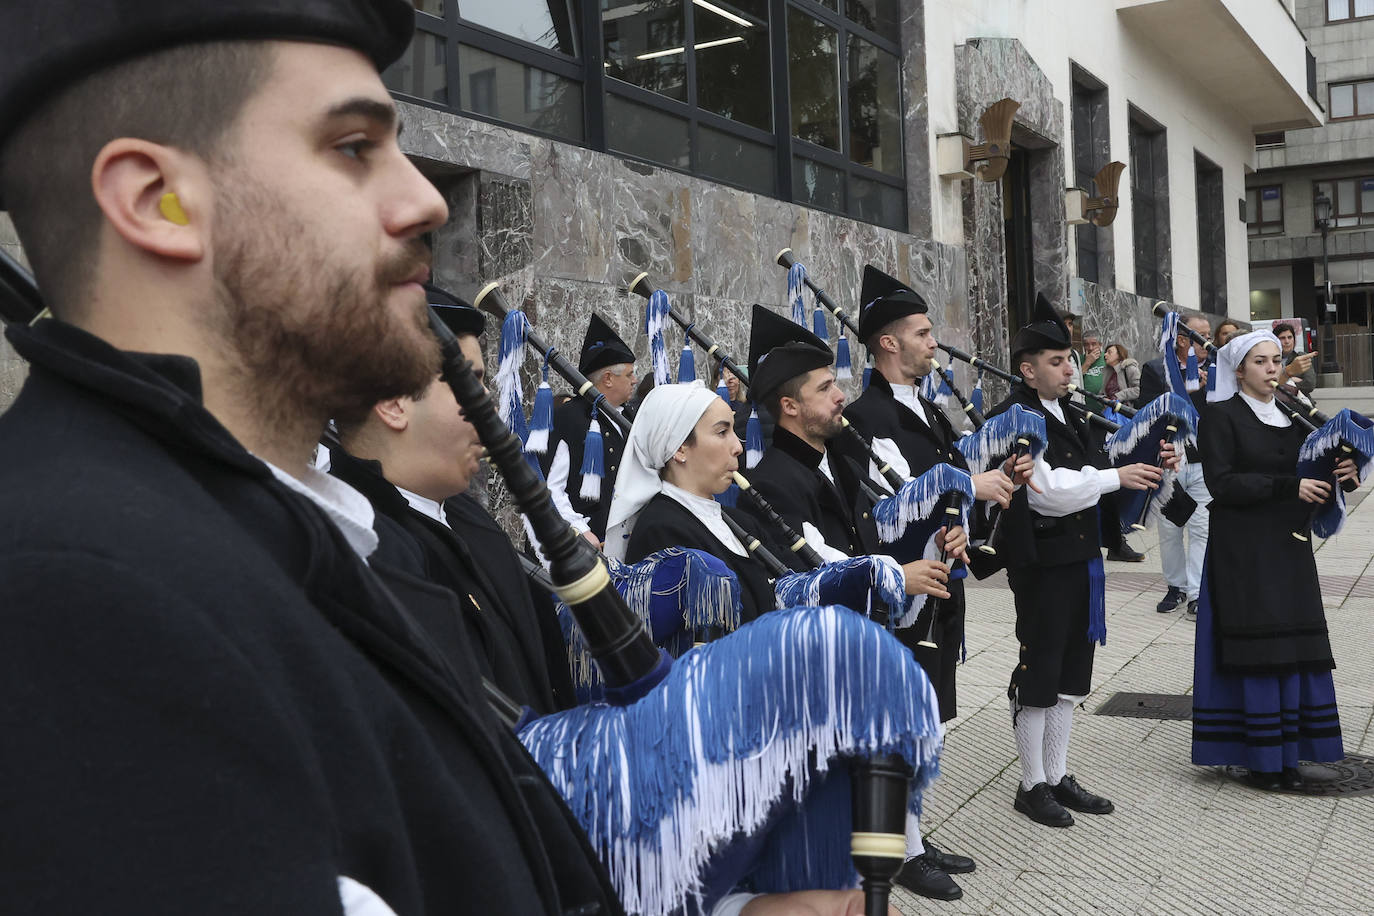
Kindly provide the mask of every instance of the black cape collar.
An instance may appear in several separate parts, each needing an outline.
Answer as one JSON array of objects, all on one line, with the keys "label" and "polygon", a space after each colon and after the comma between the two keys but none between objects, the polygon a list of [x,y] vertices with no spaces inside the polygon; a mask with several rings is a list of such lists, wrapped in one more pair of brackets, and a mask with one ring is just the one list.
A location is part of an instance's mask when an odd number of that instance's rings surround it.
[{"label": "black cape collar", "polygon": [[772,442],[773,447],[793,458],[805,466],[814,470],[819,469],[822,459],[826,456],[825,452],[818,451],[799,437],[780,426],[775,426]]},{"label": "black cape collar", "polygon": [[16,351],[38,370],[45,371],[83,389],[160,440],[208,454],[256,476],[272,476],[266,465],[247,451],[203,406],[199,367],[193,358],[171,354],[148,354],[119,350],[100,338],[68,323],[46,318],[31,326],[12,324],[4,332]]}]

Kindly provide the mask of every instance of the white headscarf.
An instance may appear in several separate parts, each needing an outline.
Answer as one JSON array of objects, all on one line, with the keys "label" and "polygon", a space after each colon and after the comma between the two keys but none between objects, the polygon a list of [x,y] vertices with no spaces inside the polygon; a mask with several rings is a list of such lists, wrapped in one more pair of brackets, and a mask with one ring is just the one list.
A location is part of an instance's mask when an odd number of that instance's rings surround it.
[{"label": "white headscarf", "polygon": [[655,386],[642,402],[632,425],[616,480],[607,523],[606,554],[615,559],[624,559],[626,544],[641,510],[663,488],[659,472],[689,436],[704,413],[719,397],[714,390],[706,388],[699,379],[690,383]]},{"label": "white headscarf", "polygon": [[1235,373],[1253,347],[1265,341],[1273,342],[1283,352],[1277,336],[1269,330],[1257,330],[1231,338],[1217,353],[1216,359],[1217,363],[1214,369],[1218,374],[1214,389],[1208,392],[1207,399],[1209,403],[1229,400],[1239,389]]}]

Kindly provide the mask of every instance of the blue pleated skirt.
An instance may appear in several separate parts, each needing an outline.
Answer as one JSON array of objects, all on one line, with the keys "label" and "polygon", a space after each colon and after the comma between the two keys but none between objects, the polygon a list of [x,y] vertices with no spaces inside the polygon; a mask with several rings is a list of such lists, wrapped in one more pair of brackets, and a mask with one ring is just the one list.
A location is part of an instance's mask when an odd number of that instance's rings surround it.
[{"label": "blue pleated skirt", "polygon": [[1197,614],[1193,714],[1192,763],[1200,765],[1240,765],[1259,772],[1277,772],[1286,767],[1296,767],[1299,761],[1320,762],[1338,761],[1345,757],[1331,671],[1289,672],[1271,675],[1231,675],[1217,671],[1208,572],[1204,567]]}]

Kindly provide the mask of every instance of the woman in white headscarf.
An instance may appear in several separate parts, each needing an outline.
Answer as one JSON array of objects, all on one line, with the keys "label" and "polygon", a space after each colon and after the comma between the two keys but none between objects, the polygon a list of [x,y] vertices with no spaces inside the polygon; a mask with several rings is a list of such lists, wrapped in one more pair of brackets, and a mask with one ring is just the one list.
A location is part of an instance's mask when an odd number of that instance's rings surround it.
[{"label": "woman in white headscarf", "polygon": [[[720,559],[740,580],[743,621],[776,607],[766,571],[748,552],[726,524],[722,508],[713,497],[729,488],[743,449],[734,431],[734,413],[724,400],[700,382],[657,386],[650,392],[637,413],[618,472],[608,522],[605,549],[609,556],[632,563],[668,546],[699,549]],[[753,536],[763,540],[754,523],[745,513],[731,513],[731,517]]]},{"label": "woman in white headscarf", "polygon": [[[1280,343],[1270,331],[1257,331],[1233,338],[1218,352],[1217,381],[1199,437],[1207,488],[1211,492],[1209,541],[1199,601],[1195,653],[1192,760],[1197,765],[1244,765],[1250,784],[1262,789],[1300,788],[1299,761],[1339,761],[1344,755],[1332,675],[1334,666],[1311,545],[1293,538],[1291,532],[1305,529],[1314,506],[1331,496],[1330,482],[1298,478],[1295,465],[1305,434],[1275,403],[1271,384],[1283,371]],[[1340,464],[1337,476],[1345,486],[1359,481],[1353,462]]]}]

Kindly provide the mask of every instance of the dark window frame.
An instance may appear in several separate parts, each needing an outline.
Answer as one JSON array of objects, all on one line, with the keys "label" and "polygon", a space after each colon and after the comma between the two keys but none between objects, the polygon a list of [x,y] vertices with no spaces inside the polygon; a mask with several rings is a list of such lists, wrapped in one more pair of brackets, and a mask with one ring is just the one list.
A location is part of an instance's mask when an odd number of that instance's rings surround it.
[{"label": "dark window frame", "polygon": [[1197,220],[1199,294],[1199,308],[1203,311],[1223,315],[1227,313],[1226,262],[1226,208],[1224,200],[1224,177],[1222,168],[1207,157],[1195,150],[1194,155]]},{"label": "dark window frame", "polygon": [[[687,101],[673,99],[605,74],[600,0],[579,0],[573,25],[581,55],[576,57],[461,19],[457,3],[447,3],[442,17],[416,10],[416,31],[432,34],[444,42],[447,103],[392,90],[393,95],[411,104],[448,112],[525,133],[574,145],[818,210],[903,231],[907,228],[906,200],[908,196],[905,131],[897,131],[899,174],[894,175],[850,160],[849,43],[852,35],[895,57],[899,75],[903,57],[899,41],[872,30],[815,0],[767,0],[768,52],[773,130],[763,130],[696,106],[695,7],[689,0],[684,1]],[[581,85],[582,94],[582,138],[578,139],[462,108],[459,60],[463,44],[559,76]],[[839,109],[841,149],[837,152],[792,137],[787,48],[787,13],[791,7],[837,29],[839,46]],[[690,161],[685,168],[608,147],[606,103],[611,95],[687,121]],[[771,190],[738,183],[698,169],[699,133],[701,127],[770,149],[775,164]],[[842,206],[835,209],[798,199],[793,192],[793,171],[796,158],[807,159],[844,172]],[[850,188],[855,181],[871,182],[899,191],[903,201],[897,226],[859,215]],[[897,82],[899,123],[904,123],[908,101],[905,84]]]},{"label": "dark window frame", "polygon": [[[1129,173],[1133,220],[1133,265],[1135,292],[1139,295],[1162,299],[1172,299],[1172,272],[1164,266],[1170,261],[1171,251],[1168,157],[1168,134],[1164,126],[1134,105],[1128,104]],[[1143,155],[1149,159],[1149,169],[1142,168],[1139,161]],[[1146,252],[1144,246],[1151,241],[1153,250]]]},{"label": "dark window frame", "polygon": [[[1100,163],[1092,156],[1093,146],[1104,140],[1110,149],[1110,101],[1106,84],[1078,64],[1070,62],[1071,86],[1070,118],[1072,134],[1071,144],[1075,185],[1095,197],[1094,176],[1110,159],[1110,155]],[[1076,252],[1076,268],[1080,278],[1110,288],[1116,286],[1112,268],[1110,227],[1100,227],[1090,223],[1075,226]],[[1088,137],[1078,135],[1086,127]]]},{"label": "dark window frame", "polygon": [[[1367,112],[1361,112],[1359,106],[1359,95],[1358,86],[1365,84],[1374,85],[1374,77],[1366,77],[1354,80],[1345,80],[1328,84],[1328,96],[1327,103],[1328,121],[1350,121],[1374,118],[1374,109]],[[1352,108],[1353,114],[1345,116],[1335,116],[1331,95],[1333,89],[1345,86],[1352,87]]]},{"label": "dark window frame", "polygon": [[[1361,208],[1363,193],[1362,184],[1366,181],[1374,181],[1374,173],[1360,175],[1312,179],[1312,200],[1315,201],[1319,186],[1324,185],[1330,186],[1327,196],[1331,199],[1331,224],[1327,231],[1336,232],[1357,229],[1368,229],[1374,226],[1374,206],[1367,210]],[[1340,211],[1339,195],[1336,185],[1344,181],[1350,181],[1356,184],[1354,196],[1355,206],[1354,211]],[[1354,224],[1341,226],[1336,224],[1339,219],[1355,219]],[[1314,205],[1313,212],[1313,232],[1319,232],[1321,227],[1317,225]]]},{"label": "dark window frame", "polygon": [[1369,14],[1361,16],[1354,15],[1354,6],[1355,0],[1345,0],[1348,15],[1332,19],[1330,16],[1330,7],[1329,0],[1322,0],[1324,11],[1325,22],[1328,24],[1334,24],[1363,21],[1371,19],[1374,19],[1374,14]]},{"label": "dark window frame", "polygon": [[[1284,226],[1285,205],[1282,184],[1271,184],[1246,187],[1247,200],[1246,213],[1247,237],[1253,237],[1278,234],[1283,234]],[[1276,188],[1279,193],[1279,214],[1277,220],[1263,220],[1263,191]],[[1249,193],[1253,191],[1257,192],[1256,205],[1252,215],[1248,202]]]}]

